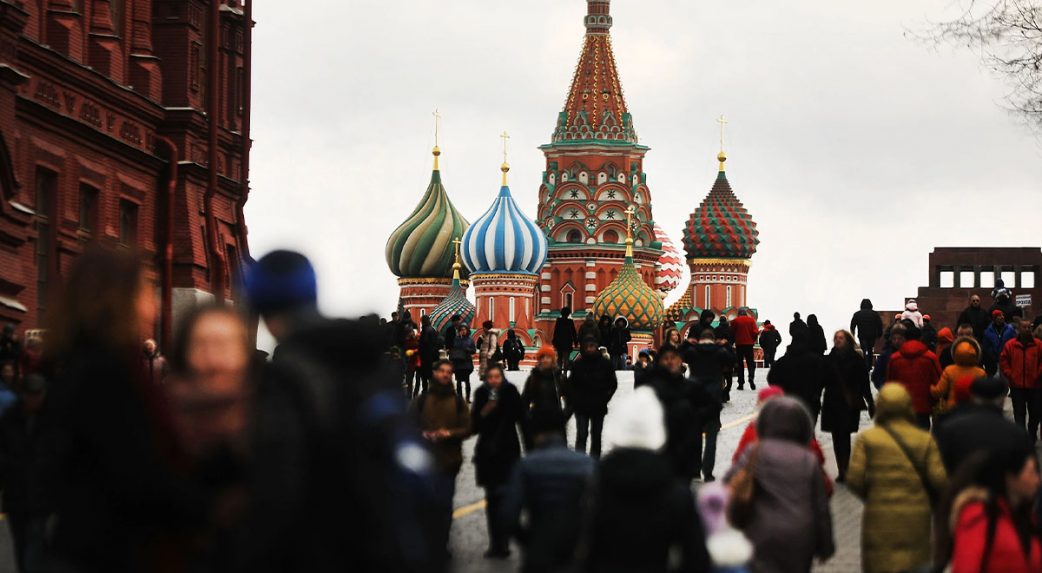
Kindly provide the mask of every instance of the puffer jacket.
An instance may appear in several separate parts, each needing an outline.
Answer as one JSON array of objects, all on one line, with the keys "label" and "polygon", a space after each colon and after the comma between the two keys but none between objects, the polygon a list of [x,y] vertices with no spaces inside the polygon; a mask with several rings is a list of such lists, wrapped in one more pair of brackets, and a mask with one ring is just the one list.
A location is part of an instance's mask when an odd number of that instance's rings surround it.
[{"label": "puffer jacket", "polygon": [[1025,552],[1016,531],[1010,507],[1004,499],[995,501],[998,512],[992,540],[985,560],[989,523],[987,508],[989,497],[987,491],[979,488],[969,488],[956,497],[950,518],[950,526],[953,533],[954,548],[951,561],[952,573],[1036,573],[1042,570],[1042,545],[1037,537],[1030,540],[1030,552]]},{"label": "puffer jacket", "polygon": [[937,356],[926,347],[921,341],[911,340],[904,343],[899,350],[891,356],[887,369],[887,381],[901,382],[911,396],[915,414],[930,414],[932,410],[932,403],[931,388],[940,378],[942,371]]},{"label": "puffer jacket", "polygon": [[984,333],[983,347],[985,360],[992,364],[999,361],[1001,353],[1008,341],[1012,340],[1016,338],[1016,334],[1012,326],[1007,324],[1000,330],[996,329],[994,324],[990,324]]},{"label": "puffer jacket", "polygon": [[1007,380],[1011,388],[1038,388],[1042,387],[1040,380],[1042,376],[1042,341],[1032,338],[1030,342],[1025,344],[1020,338],[1007,342],[1000,356],[1000,366],[1002,374]]},{"label": "puffer jacket", "polygon": [[982,352],[980,345],[975,339],[967,337],[960,337],[951,347],[954,363],[945,368],[939,380],[931,389],[931,394],[934,399],[944,404],[944,410],[949,410],[955,407],[957,403],[955,390],[955,385],[958,380],[968,377],[975,379],[986,376],[986,372],[978,366]]},{"label": "puffer jacket", "polygon": [[[846,478],[849,489],[864,501],[862,536],[863,571],[870,573],[898,572],[916,570],[931,563],[931,502],[914,463],[919,465],[935,492],[943,492],[947,480],[939,449],[930,434],[916,427],[913,422],[912,398],[901,384],[884,385],[878,397],[875,426],[860,434],[855,444]],[[915,461],[910,460],[887,430],[897,434],[911,451]]]},{"label": "puffer jacket", "polygon": [[603,357],[598,352],[590,355],[582,354],[573,364],[567,387],[566,400],[576,415],[596,417],[606,415],[608,408],[608,404],[615,393],[618,385],[615,371],[609,360]]},{"label": "puffer jacket", "polygon": [[739,316],[732,321],[731,325],[735,340],[735,344],[739,346],[751,346],[756,344],[759,334],[759,330],[756,319],[751,316],[746,315]]},{"label": "puffer jacket", "polygon": [[914,323],[916,327],[921,329],[923,326],[923,314],[919,311],[917,303],[914,301],[910,301],[906,306],[904,311],[901,316],[902,320],[910,320]]}]

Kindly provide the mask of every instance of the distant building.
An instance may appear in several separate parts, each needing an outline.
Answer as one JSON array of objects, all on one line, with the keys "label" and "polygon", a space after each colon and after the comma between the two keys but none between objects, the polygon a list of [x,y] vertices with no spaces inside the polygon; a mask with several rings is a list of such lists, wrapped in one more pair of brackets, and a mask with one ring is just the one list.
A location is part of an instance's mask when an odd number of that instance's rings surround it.
[{"label": "distant building", "polygon": [[921,311],[931,316],[934,326],[939,329],[947,326],[954,329],[959,315],[967,305],[970,295],[974,293],[981,295],[983,306],[987,308],[993,303],[990,295],[997,278],[1003,279],[1006,288],[1012,290],[1014,301],[1024,308],[1025,316],[1034,317],[1042,306],[1042,287],[1039,283],[1039,273],[1042,268],[1042,248],[1034,247],[1011,248],[963,247],[938,247],[929,255],[929,285],[918,288],[918,294],[915,298]]},{"label": "distant building", "polygon": [[0,0],[0,322],[14,322],[22,330],[39,326],[46,317],[48,300],[77,255],[94,242],[138,247],[152,262],[149,272],[162,296],[162,335],[168,335],[175,312],[209,297],[236,298],[241,265],[249,253],[242,208],[248,197],[251,35],[250,8],[238,0]]}]

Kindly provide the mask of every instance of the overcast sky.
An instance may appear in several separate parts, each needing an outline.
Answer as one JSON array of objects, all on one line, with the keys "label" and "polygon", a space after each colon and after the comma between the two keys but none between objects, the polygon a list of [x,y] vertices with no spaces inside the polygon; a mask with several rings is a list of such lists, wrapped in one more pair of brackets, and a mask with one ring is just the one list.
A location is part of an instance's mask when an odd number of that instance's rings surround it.
[{"label": "overcast sky", "polygon": [[[728,180],[759,226],[761,242],[750,273],[749,302],[763,317],[787,324],[793,310],[819,314],[826,329],[844,327],[863,296],[871,297],[879,308],[895,308],[927,281],[927,257],[934,246],[1042,246],[1037,217],[1042,210],[1042,145],[1021,120],[1004,109],[1005,85],[985,70],[972,50],[927,46],[905,35],[952,14],[952,0],[694,2],[685,0],[613,0],[613,44],[628,105],[642,143],[651,147],[644,165],[653,199],[654,218],[679,244],[685,220],[709,190],[716,174],[717,116],[728,116]],[[544,157],[537,147],[548,142],[566,95],[583,39],[584,0],[527,0],[520,2],[477,0],[311,0],[306,10],[297,2],[258,2],[255,9],[252,192],[246,211],[252,255],[258,257],[279,246],[304,250],[319,268],[322,306],[330,313],[355,315],[374,310],[386,315],[397,305],[398,288],[384,261],[384,242],[420,200],[430,178],[433,108],[441,109],[443,180],[454,204],[471,222],[483,214],[499,190],[500,132],[511,132],[511,189],[520,206],[533,217]]]}]

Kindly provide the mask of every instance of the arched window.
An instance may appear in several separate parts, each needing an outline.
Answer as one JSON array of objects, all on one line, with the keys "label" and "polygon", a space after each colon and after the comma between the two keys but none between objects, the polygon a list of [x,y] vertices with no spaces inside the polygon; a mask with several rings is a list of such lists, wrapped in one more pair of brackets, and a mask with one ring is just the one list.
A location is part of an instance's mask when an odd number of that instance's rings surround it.
[{"label": "arched window", "polygon": [[618,244],[620,236],[618,232],[612,229],[608,229],[610,230],[605,231],[602,237],[602,242],[608,244]]},{"label": "arched window", "polygon": [[488,303],[488,313],[489,317],[488,320],[493,321],[495,320],[495,298],[489,298]]},{"label": "arched window", "polygon": [[705,308],[707,309],[711,308],[711,289],[708,284],[705,288]]},{"label": "arched window", "polygon": [[569,231],[567,235],[567,243],[582,243],[582,233],[578,230],[574,229]]},{"label": "arched window", "polygon": [[509,320],[512,325],[516,319],[515,314],[516,297],[510,297],[509,302]]},{"label": "arched window", "polygon": [[730,308],[732,305],[732,286],[728,285],[726,288],[726,307]]}]

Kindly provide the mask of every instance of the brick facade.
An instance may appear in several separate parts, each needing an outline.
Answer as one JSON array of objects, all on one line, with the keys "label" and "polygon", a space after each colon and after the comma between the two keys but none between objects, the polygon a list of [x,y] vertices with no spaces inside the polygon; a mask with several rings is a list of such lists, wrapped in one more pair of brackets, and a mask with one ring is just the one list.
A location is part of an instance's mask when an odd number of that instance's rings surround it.
[{"label": "brick facade", "polygon": [[203,297],[236,298],[241,265],[249,253],[241,210],[248,196],[250,7],[237,0],[73,0],[0,0],[0,317],[0,321],[17,323],[20,330],[39,327],[46,315],[47,301],[76,256],[92,242],[135,246],[154,262],[149,271],[163,299],[163,323],[157,333],[168,334],[173,313]]}]

